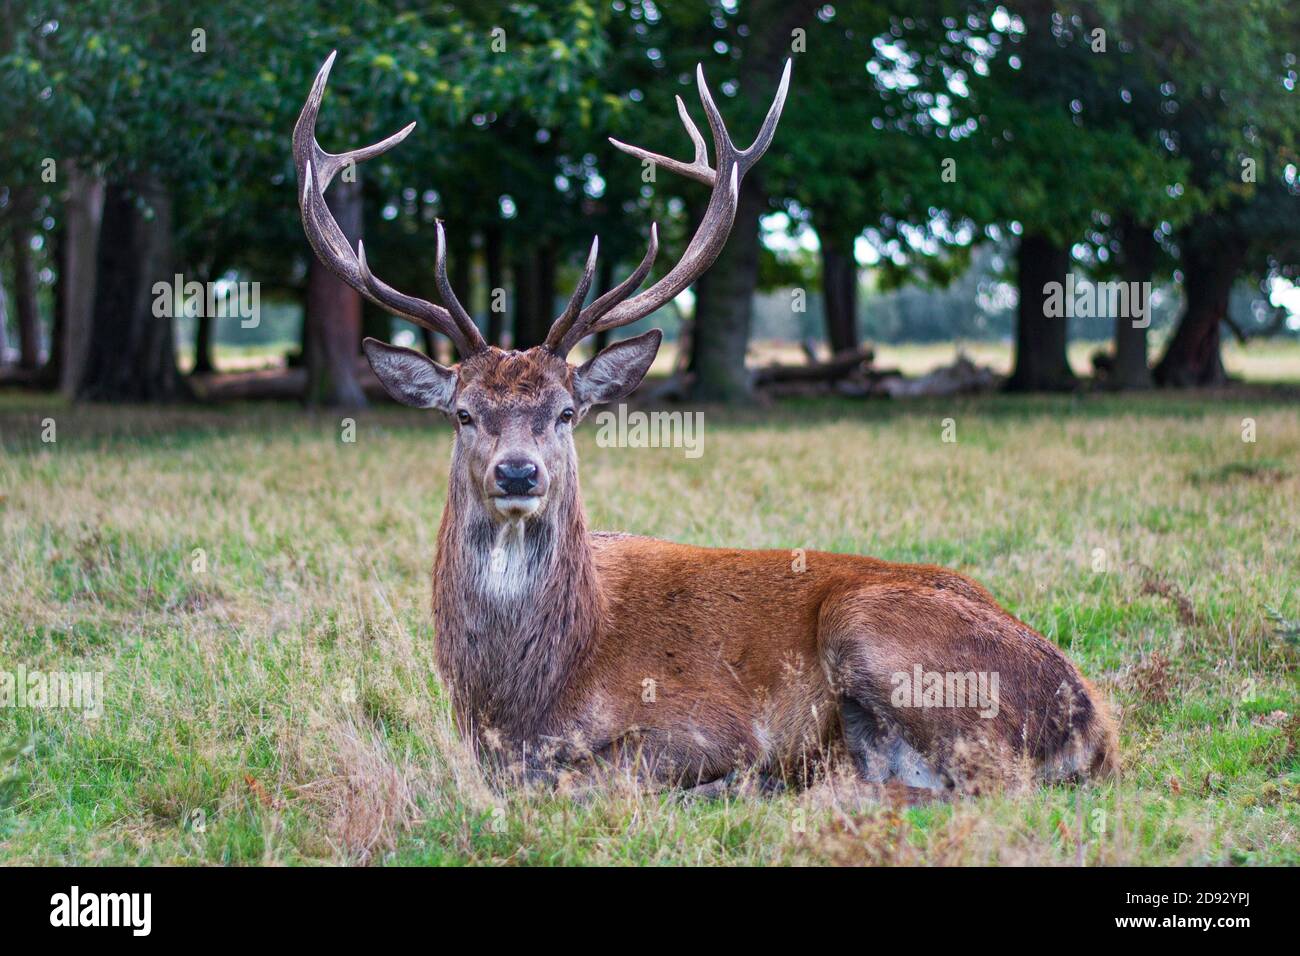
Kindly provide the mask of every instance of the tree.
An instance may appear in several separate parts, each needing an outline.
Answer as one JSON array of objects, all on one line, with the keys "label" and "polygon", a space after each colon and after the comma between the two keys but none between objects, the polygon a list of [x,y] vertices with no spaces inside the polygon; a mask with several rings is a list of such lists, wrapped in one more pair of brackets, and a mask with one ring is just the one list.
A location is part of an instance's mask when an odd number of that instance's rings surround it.
[{"label": "tree", "polygon": [[1025,0],[994,9],[987,19],[1002,37],[997,55],[987,58],[987,78],[971,86],[971,109],[979,119],[979,134],[967,140],[957,158],[958,186],[950,207],[977,223],[1019,236],[1015,279],[1019,295],[1014,368],[1007,386],[1013,390],[1070,390],[1077,384],[1067,356],[1069,309],[1058,307],[1078,253],[1090,236],[1136,210],[1139,222],[1151,222],[1177,180],[1179,164],[1165,152],[1151,149],[1149,133],[1116,121],[1112,113],[1096,107],[1106,94],[1121,94],[1111,80],[1103,45],[1086,20],[1068,5],[1046,0]]},{"label": "tree", "polygon": [[[358,355],[361,339],[361,296],[313,257],[308,268],[304,339],[304,356],[308,378],[306,400],[311,404],[350,408],[365,406],[366,401],[357,376]],[[352,249],[361,237],[362,216],[361,185],[359,180],[345,181],[335,183],[327,197],[327,205]]]},{"label": "tree", "polygon": [[[771,208],[763,183],[764,172],[760,164],[742,180],[731,237],[710,270],[698,282],[690,369],[695,373],[693,396],[697,400],[731,402],[747,400],[753,391],[745,361],[752,317],[752,304],[758,278],[760,217]],[[740,93],[750,115],[761,115],[766,109],[786,58],[790,55],[793,29],[810,23],[817,4],[787,0],[758,0],[742,8],[747,34],[733,38],[742,53],[736,72]],[[732,129],[741,128],[733,121]]]},{"label": "tree", "polygon": [[952,3],[877,3],[820,8],[806,35],[809,54],[800,58],[798,103],[783,120],[780,149],[768,162],[765,179],[774,195],[784,198],[793,223],[811,225],[818,237],[827,339],[833,351],[855,348],[859,341],[857,240],[866,233],[884,258],[885,281],[892,286],[914,277],[947,280],[951,270],[933,250],[948,242],[959,249],[969,240],[956,235],[941,237],[934,230],[948,228],[944,211],[948,186],[944,164],[968,119],[961,110],[967,82],[988,31],[977,18],[967,20]]},{"label": "tree", "polygon": [[1283,179],[1288,156],[1293,157],[1300,122],[1291,88],[1295,82],[1293,39],[1300,24],[1292,5],[1268,0],[1243,4],[1184,0],[1108,0],[1102,4],[1070,3],[1072,21],[1103,37],[1107,50],[1096,60],[1098,81],[1083,93],[1084,113],[1109,129],[1127,131],[1143,146],[1141,169],[1162,161],[1168,173],[1155,180],[1136,175],[1116,183],[1115,215],[1102,225],[1099,253],[1113,252],[1111,271],[1134,283],[1172,272],[1183,281],[1185,311],[1156,369],[1146,372],[1146,329],[1117,320],[1115,365],[1110,382],[1117,387],[1214,384],[1225,380],[1220,353],[1220,324],[1226,319],[1229,292],[1243,275],[1286,274],[1286,250],[1295,235],[1296,188]]},{"label": "tree", "polygon": [[1179,387],[1222,385],[1227,379],[1221,356],[1221,328],[1228,320],[1229,299],[1234,286],[1245,275],[1296,277],[1300,270],[1300,182],[1287,182],[1277,170],[1244,198],[1212,213],[1199,216],[1179,235],[1180,259],[1186,302],[1184,313],[1152,375],[1159,385]]},{"label": "tree", "polygon": [[175,399],[184,391],[176,365],[172,323],[169,318],[160,321],[155,309],[154,277],[173,273],[171,199],[168,189],[156,177],[140,175],[125,183],[111,183],[106,192],[98,250],[97,281],[90,341],[84,368],[74,395],[79,399],[106,401],[155,401]]},{"label": "tree", "polygon": [[[701,64],[735,140],[745,146],[747,131],[757,130],[769,106],[786,59],[792,55],[793,30],[809,24],[818,5],[802,0],[755,0],[742,4],[714,6],[693,3],[629,4],[627,19],[610,27],[622,29],[617,46],[626,51],[614,74],[646,97],[633,116],[635,135],[621,137],[665,155],[680,155],[687,147],[670,93],[674,82],[688,107],[702,123],[695,86],[695,65]],[[694,399],[709,401],[745,401],[752,393],[745,360],[750,331],[752,300],[759,276],[759,217],[775,208],[763,184],[764,170],[762,162],[743,179],[731,236],[714,265],[695,285],[695,317],[690,366],[694,376]],[[657,170],[652,186],[655,204],[679,203],[687,223],[697,219],[706,196],[699,185]],[[784,148],[782,134],[778,131],[775,150]],[[793,83],[799,84],[800,68],[796,64]],[[630,168],[625,156],[621,169]],[[632,164],[633,175],[642,172]]]},{"label": "tree", "polygon": [[992,153],[1013,152],[1014,167],[1006,171],[1000,185],[1008,191],[1008,217],[1020,226],[1016,282],[1018,297],[1014,366],[1006,387],[1015,391],[1070,390],[1076,381],[1067,357],[1068,323],[1066,311],[1046,309],[1049,286],[1064,287],[1070,264],[1070,243],[1085,230],[1094,207],[1091,195],[1075,189],[1072,175],[1078,168],[1080,158],[1061,148],[1063,143],[1081,138],[1069,107],[1079,88],[1073,81],[1079,75],[1080,47],[1062,27],[1050,0],[1027,0],[1016,5],[1023,31],[1011,34],[1015,50],[994,64],[991,100],[994,119],[986,143]]},{"label": "tree", "polygon": [[6,355],[7,349],[8,299],[5,291],[3,279],[0,277],[0,356]]},{"label": "tree", "polygon": [[1300,32],[1300,13],[1292,3],[1256,0],[1246,8],[1218,1],[1198,6],[1195,16],[1189,16],[1187,4],[1165,0],[1152,6],[1147,14],[1164,39],[1160,61],[1174,106],[1168,123],[1181,151],[1190,161],[1189,187],[1204,197],[1204,208],[1177,235],[1187,308],[1152,375],[1158,384],[1170,386],[1218,385],[1226,380],[1219,343],[1232,287],[1244,276],[1295,276],[1300,266],[1300,181],[1294,170],[1300,132],[1300,115],[1294,92],[1296,77],[1294,39]]},{"label": "tree", "polygon": [[[63,285],[55,294],[58,318],[51,350],[69,394],[106,400],[174,397],[178,393],[170,323],[152,315],[152,283],[171,275],[171,196],[160,171],[171,164],[176,141],[155,135],[160,117],[180,112],[169,65],[173,62],[166,15],[156,10],[114,14],[110,4],[90,0],[75,7],[55,0],[10,19],[10,43],[0,62],[8,108],[6,153],[28,190],[42,186],[48,201],[63,202],[64,183],[80,169],[113,171],[101,227],[107,237],[89,257],[84,237],[70,235],[62,223],[55,226],[60,252],[52,262]],[[87,361],[66,364],[70,303],[82,320],[89,313],[91,328],[83,330]],[[88,279],[68,269],[86,266],[93,260],[97,273],[93,311],[86,313]],[[104,82],[105,73],[124,77],[121,85]]]},{"label": "tree", "polygon": [[16,317],[20,353],[19,368],[34,371],[39,365],[40,329],[36,268],[32,247],[35,231],[31,223],[35,210],[35,197],[30,187],[19,187],[13,191],[8,215],[9,245],[14,267],[14,310]]},{"label": "tree", "polygon": [[59,269],[62,300],[63,326],[53,338],[51,351],[59,353],[57,388],[68,398],[75,398],[78,385],[82,382],[92,335],[101,226],[105,197],[105,185],[102,178],[83,170],[73,162],[67,168],[67,194],[64,204],[64,230]]},{"label": "tree", "polygon": [[[1148,359],[1147,335],[1150,322],[1150,301],[1146,302],[1146,316],[1116,315],[1114,332],[1115,356],[1107,384],[1114,390],[1145,389],[1153,384]],[[1131,288],[1152,289],[1161,250],[1154,229],[1149,225],[1143,225],[1131,217],[1122,219],[1116,231],[1121,253],[1121,275]]]},{"label": "tree", "polygon": [[[147,214],[168,207],[173,228],[171,253],[150,256],[151,268],[166,260],[190,278],[219,276],[228,269],[243,269],[277,285],[304,282],[308,258],[297,215],[285,138],[315,73],[328,50],[338,46],[347,76],[331,88],[331,108],[319,131],[323,142],[337,149],[378,130],[381,137],[416,117],[424,135],[366,169],[367,193],[379,197],[401,196],[449,169],[438,153],[448,131],[463,133],[471,116],[516,112],[537,126],[567,127],[581,115],[591,120],[593,90],[605,48],[597,12],[581,3],[545,8],[489,3],[417,13],[392,3],[362,0],[346,9],[273,0],[255,7],[232,4],[210,12],[201,29],[179,28],[167,8],[135,6],[123,11],[109,0],[46,0],[20,12],[7,6],[5,42],[0,42],[0,101],[7,137],[0,144],[0,162],[27,177],[8,180],[25,185],[34,179],[42,157],[53,150],[61,173],[72,164],[104,180],[117,209],[103,224],[152,248],[161,241],[140,223],[123,220],[118,197],[149,193],[156,201],[142,202]],[[143,363],[85,386],[73,382],[75,391],[108,399],[170,394],[172,374],[153,356],[129,348],[116,353],[117,360]],[[431,219],[419,219],[410,231],[411,269],[426,279],[432,272]],[[120,274],[98,280],[115,286],[119,301],[134,300],[122,290],[141,286],[121,270],[147,268],[108,254],[102,245],[94,260]],[[348,314],[349,289],[328,290],[309,278],[312,301],[332,317]],[[453,235],[462,245],[452,264],[462,281],[469,279],[472,230],[490,216]],[[377,271],[392,263],[381,254],[388,221],[363,208],[361,217],[374,227]],[[359,390],[329,385],[312,391],[323,399],[356,401]],[[106,382],[140,383],[152,375],[160,378],[114,397]],[[455,178],[447,178],[440,199],[443,209],[455,206]],[[63,282],[86,283],[59,270],[57,302],[68,301]],[[215,234],[241,243],[218,242],[219,254],[204,242]],[[475,178],[515,158],[473,169]],[[256,72],[229,68],[232,62],[259,64]],[[90,324],[110,321],[105,310],[95,309]],[[42,191],[65,201],[63,185]],[[536,172],[549,184],[554,167]],[[312,347],[312,356],[336,353]],[[87,337],[103,342],[103,329]]]}]

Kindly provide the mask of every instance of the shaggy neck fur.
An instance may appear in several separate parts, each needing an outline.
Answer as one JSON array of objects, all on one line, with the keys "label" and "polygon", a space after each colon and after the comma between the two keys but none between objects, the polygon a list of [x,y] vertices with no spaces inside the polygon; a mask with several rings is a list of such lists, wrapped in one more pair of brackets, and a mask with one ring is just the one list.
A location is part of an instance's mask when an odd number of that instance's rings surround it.
[{"label": "shaggy neck fur", "polygon": [[505,522],[490,516],[468,480],[457,480],[459,462],[453,461],[452,480],[439,534],[433,586],[438,667],[450,688],[458,722],[472,740],[499,734],[505,744],[534,744],[539,737],[555,731],[565,716],[565,697],[589,655],[603,609],[577,483],[576,453],[565,480],[553,484],[545,510],[528,521]]}]

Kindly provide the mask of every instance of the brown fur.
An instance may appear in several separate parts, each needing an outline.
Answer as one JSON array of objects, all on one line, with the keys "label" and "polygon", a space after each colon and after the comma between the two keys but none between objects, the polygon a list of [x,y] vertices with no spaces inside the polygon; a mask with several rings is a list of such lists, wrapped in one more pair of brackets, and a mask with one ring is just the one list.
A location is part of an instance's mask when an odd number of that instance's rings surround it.
[{"label": "brown fur", "polygon": [[[643,778],[683,785],[715,780],[739,769],[796,777],[837,746],[877,748],[876,756],[916,751],[949,789],[973,790],[1008,778],[1025,762],[1043,778],[1110,774],[1116,767],[1116,735],[1104,703],[1059,649],[998,606],[986,589],[958,574],[938,567],[894,564],[864,557],[809,551],[801,568],[788,552],[700,548],[635,536],[588,533],[579,491],[576,454],[569,431],[549,424],[565,402],[574,402],[574,369],[539,348],[526,353],[489,352],[472,357],[460,371],[456,402],[475,413],[474,434],[458,436],[433,578],[438,668],[451,692],[458,723],[483,755],[539,771],[559,764],[632,766]],[[1000,682],[997,715],[982,718],[974,707],[894,707],[890,676],[916,667],[935,672],[997,672]],[[518,524],[498,518],[484,499],[482,476],[505,444],[543,461],[550,480],[543,511]],[[512,556],[497,569],[491,552],[503,546]]]}]

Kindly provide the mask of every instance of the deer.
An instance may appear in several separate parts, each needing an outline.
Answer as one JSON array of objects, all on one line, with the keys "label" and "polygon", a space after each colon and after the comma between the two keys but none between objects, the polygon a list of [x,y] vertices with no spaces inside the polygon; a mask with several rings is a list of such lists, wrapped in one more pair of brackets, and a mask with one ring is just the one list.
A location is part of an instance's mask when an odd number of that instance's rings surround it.
[{"label": "deer", "polygon": [[441,414],[454,429],[449,480],[431,577],[435,662],[460,734],[483,764],[553,781],[557,774],[627,773],[638,782],[668,789],[709,788],[751,773],[751,779],[798,782],[832,754],[847,755],[849,773],[865,783],[912,787],[934,794],[974,791],[1020,767],[1040,781],[1084,781],[1111,776],[1118,768],[1116,728],[1105,701],[1057,646],[1002,608],[985,588],[954,570],[809,550],[798,568],[786,551],[696,547],[633,534],[589,531],[580,492],[574,431],[594,407],[626,398],[640,385],[661,347],[660,329],[615,341],[578,366],[567,357],[587,337],[629,325],[672,301],[714,264],[732,228],[742,179],[770,147],[791,82],[789,60],[757,137],[746,150],[735,146],[699,66],[695,82],[711,134],[713,160],[680,95],[675,101],[695,156],[687,163],[612,139],[617,149],[710,188],[708,204],[680,259],[643,291],[658,253],[658,227],[651,225],[645,256],[627,278],[588,303],[599,246],[594,238],[576,288],[540,346],[512,351],[487,343],[448,282],[443,223],[436,221],[435,282],[442,305],[401,293],[373,274],[360,240],[354,252],[325,203],[324,192],[340,168],[387,152],[410,134],[414,123],[374,145],[332,155],[319,147],[314,130],[334,52],[318,73],[292,133],[301,213],[308,242],[322,263],[371,303],[452,340],[460,361],[447,367],[422,352],[366,338],[362,348],[377,379],[394,401]]}]

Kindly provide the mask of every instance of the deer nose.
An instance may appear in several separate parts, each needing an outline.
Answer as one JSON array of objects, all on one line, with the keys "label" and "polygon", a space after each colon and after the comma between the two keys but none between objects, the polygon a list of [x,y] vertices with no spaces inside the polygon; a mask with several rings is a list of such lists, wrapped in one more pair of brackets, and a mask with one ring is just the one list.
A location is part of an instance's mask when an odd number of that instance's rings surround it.
[{"label": "deer nose", "polygon": [[506,495],[527,495],[538,485],[537,476],[538,468],[534,463],[522,460],[504,462],[495,466],[496,486]]}]

